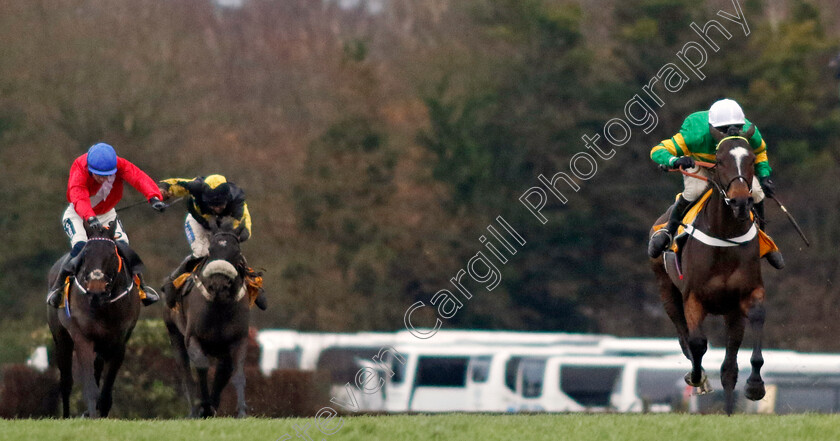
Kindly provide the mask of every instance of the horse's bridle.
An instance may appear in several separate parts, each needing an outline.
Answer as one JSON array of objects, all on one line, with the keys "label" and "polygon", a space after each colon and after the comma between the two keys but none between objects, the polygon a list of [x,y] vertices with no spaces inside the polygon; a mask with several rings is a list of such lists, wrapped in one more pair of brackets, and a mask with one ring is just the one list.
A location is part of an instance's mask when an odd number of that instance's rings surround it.
[{"label": "horse's bridle", "polygon": [[[102,237],[88,238],[88,242],[95,241],[101,241],[113,244],[118,260],[119,264],[116,274],[117,276],[125,269],[127,272],[127,268],[124,264],[123,259],[120,255],[115,241],[111,239]],[[109,299],[106,303],[113,303],[126,295],[134,288],[134,280],[127,274],[128,278],[130,281],[129,285],[119,294]],[[89,292],[79,281],[78,274],[74,274],[74,283],[77,289],[83,294],[87,295]],[[110,287],[109,294],[113,289],[112,285],[114,277],[109,277],[103,274],[106,279],[106,286]]]},{"label": "horse's bridle", "polygon": [[[729,180],[725,186],[720,184],[717,179],[717,173],[714,173],[712,177],[708,180],[722,196],[726,205],[729,206],[731,200],[728,196],[728,191],[734,181],[741,180],[746,184],[750,194],[752,194],[752,185],[744,175],[740,174]],[[716,152],[724,141],[731,139],[742,139],[749,144],[749,142],[744,136],[727,136],[719,141],[716,147]],[[717,160],[714,165],[708,169],[714,171],[718,164]]]}]

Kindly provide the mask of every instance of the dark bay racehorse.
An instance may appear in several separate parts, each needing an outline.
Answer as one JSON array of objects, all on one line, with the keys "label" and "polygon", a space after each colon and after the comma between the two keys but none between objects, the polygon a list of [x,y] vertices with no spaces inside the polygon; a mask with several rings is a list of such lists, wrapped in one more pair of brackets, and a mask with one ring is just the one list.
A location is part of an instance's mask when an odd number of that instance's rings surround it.
[{"label": "dark bay racehorse", "polygon": [[[683,278],[669,277],[663,264],[663,257],[650,260],[658,281],[662,300],[667,313],[676,327],[683,352],[692,363],[692,370],[686,376],[686,383],[707,390],[707,379],[701,366],[702,358],[707,349],[707,339],[702,329],[703,322],[708,314],[723,315],[726,328],[726,346],[725,357],[721,367],[721,380],[725,393],[727,415],[734,411],[734,390],[738,374],[737,354],[745,332],[745,321],[749,322],[755,340],[751,360],[752,369],[745,388],[745,397],[751,400],[759,400],[766,394],[760,372],[763,362],[761,346],[765,312],[765,292],[761,273],[757,227],[749,217],[753,201],[751,194],[755,156],[747,140],[753,133],[753,127],[748,132],[728,137],[716,129],[711,131],[718,144],[716,162],[709,180],[714,190],[704,209],[700,212],[693,226],[696,230],[682,246],[681,255]],[[656,222],[656,226],[667,221],[668,212]],[[704,239],[708,235],[720,241]]]},{"label": "dark bay racehorse", "polygon": [[[114,237],[116,229],[115,222],[111,222],[108,228],[91,229],[86,225],[88,240],[80,255],[80,262],[69,287],[69,296],[64,308],[58,309],[48,306],[48,322],[56,348],[56,358],[60,373],[60,383],[63,405],[63,417],[69,417],[69,398],[73,382],[72,362],[75,351],[79,377],[83,384],[83,396],[87,406],[86,415],[92,418],[108,416],[112,403],[112,390],[117,373],[124,359],[126,344],[140,314],[141,302],[135,285],[127,267],[118,253]],[[68,255],[64,255],[51,269],[48,275],[50,286],[58,275],[61,266]]]},{"label": "dark bay racehorse", "polygon": [[[245,280],[238,269],[242,261],[239,238],[243,227],[234,230],[229,221],[219,225],[211,224],[212,237],[206,263],[195,270],[191,280],[182,287],[180,308],[167,311],[165,320],[175,354],[182,367],[182,378],[191,416],[213,417],[219,405],[222,391],[232,377],[237,396],[238,417],[246,416],[247,408],[244,394],[245,382],[244,365],[247,346],[249,315],[249,297],[246,291]],[[208,389],[209,357],[217,359],[212,395]],[[196,407],[194,401],[196,387],[190,366],[190,362],[196,366],[201,403]]]}]

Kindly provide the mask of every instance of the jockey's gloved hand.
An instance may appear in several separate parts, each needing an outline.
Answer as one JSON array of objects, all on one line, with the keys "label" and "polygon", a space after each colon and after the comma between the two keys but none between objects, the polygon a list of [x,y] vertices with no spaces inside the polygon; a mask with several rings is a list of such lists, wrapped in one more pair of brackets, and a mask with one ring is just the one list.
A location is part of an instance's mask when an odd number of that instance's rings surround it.
[{"label": "jockey's gloved hand", "polygon": [[759,178],[759,182],[762,189],[766,197],[773,197],[775,193],[775,183],[771,180],[769,176],[766,176]]},{"label": "jockey's gloved hand", "polygon": [[152,206],[152,208],[159,212],[164,212],[167,207],[167,205],[158,198],[154,197],[149,200],[149,202]]},{"label": "jockey's gloved hand", "polygon": [[100,221],[97,217],[93,216],[90,216],[86,221],[90,229],[102,229],[103,227]]},{"label": "jockey's gloved hand", "polygon": [[676,169],[678,168],[689,169],[695,167],[695,161],[691,157],[687,156],[683,156],[676,159],[671,165],[671,167]]}]

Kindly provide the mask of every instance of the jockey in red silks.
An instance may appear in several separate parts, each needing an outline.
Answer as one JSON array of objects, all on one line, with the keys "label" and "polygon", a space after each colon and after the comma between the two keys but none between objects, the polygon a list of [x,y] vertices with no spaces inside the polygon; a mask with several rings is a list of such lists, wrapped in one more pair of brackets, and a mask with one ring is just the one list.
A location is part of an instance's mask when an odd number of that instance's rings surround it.
[{"label": "jockey in red silks", "polygon": [[74,274],[79,261],[78,257],[87,240],[85,224],[92,228],[101,228],[111,222],[116,221],[115,241],[120,254],[125,260],[133,276],[137,277],[145,296],[141,295],[144,305],[149,305],[159,300],[159,296],[153,289],[142,282],[142,263],[137,255],[129,246],[129,240],[117,215],[115,207],[123,195],[123,183],[127,182],[144,196],[155,210],[163,212],[167,205],[161,201],[162,197],[157,185],[147,174],[126,159],[118,157],[112,146],[104,143],[99,143],[91,146],[87,153],[78,157],[71,166],[66,197],[70,203],[63,215],[62,223],[71,243],[71,250],[69,258],[62,267],[61,272],[54,285],[49,288],[47,303],[58,308],[66,278]]}]

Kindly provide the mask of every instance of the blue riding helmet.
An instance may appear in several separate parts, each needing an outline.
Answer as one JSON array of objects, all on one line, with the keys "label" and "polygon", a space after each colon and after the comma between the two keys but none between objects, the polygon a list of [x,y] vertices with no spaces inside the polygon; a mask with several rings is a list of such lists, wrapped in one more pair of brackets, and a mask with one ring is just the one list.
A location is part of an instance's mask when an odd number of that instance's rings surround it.
[{"label": "blue riding helmet", "polygon": [[107,176],[115,174],[117,170],[117,156],[115,151],[112,146],[104,143],[98,143],[89,148],[87,155],[87,160],[88,170],[93,174]]}]

